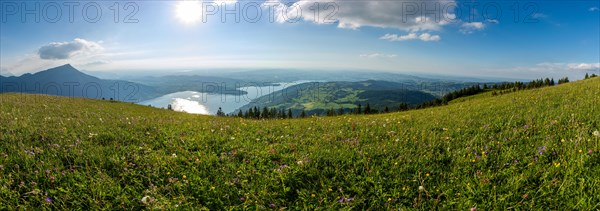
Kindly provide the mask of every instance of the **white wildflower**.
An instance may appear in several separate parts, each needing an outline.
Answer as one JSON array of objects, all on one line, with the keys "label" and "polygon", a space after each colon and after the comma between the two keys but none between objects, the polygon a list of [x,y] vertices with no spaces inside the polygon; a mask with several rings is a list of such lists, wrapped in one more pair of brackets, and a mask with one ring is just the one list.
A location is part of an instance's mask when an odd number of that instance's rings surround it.
[{"label": "white wildflower", "polygon": [[600,137],[600,132],[596,130],[596,131],[593,132],[593,135],[599,137]]},{"label": "white wildflower", "polygon": [[151,197],[149,196],[145,196],[141,199],[141,203],[145,205],[147,205],[153,202],[155,200]]}]

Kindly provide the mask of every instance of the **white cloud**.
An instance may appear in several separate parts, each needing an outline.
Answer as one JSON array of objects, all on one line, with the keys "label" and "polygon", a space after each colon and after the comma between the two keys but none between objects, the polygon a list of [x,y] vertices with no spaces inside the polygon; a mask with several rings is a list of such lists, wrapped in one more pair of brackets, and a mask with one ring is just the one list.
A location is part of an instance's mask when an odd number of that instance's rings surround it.
[{"label": "white cloud", "polygon": [[395,54],[385,54],[377,53],[374,53],[370,54],[361,54],[360,57],[367,58],[393,58],[398,56]]},{"label": "white cloud", "polygon": [[499,24],[499,21],[495,19],[489,19],[485,21],[487,21],[487,22],[495,24]]},{"label": "white cloud", "polygon": [[526,67],[518,67],[514,70],[530,71],[537,72],[554,72],[577,71],[596,71],[600,70],[600,63],[556,63],[546,62],[544,63],[539,63],[534,66]]},{"label": "white cloud", "polygon": [[475,31],[480,31],[484,29],[486,27],[484,23],[480,22],[471,22],[467,23],[463,23],[460,28],[459,31],[464,34],[471,34]]},{"label": "white cloud", "polygon": [[589,8],[589,11],[594,12],[595,11],[599,11],[600,9],[597,7],[593,7]]},{"label": "white cloud", "polygon": [[531,17],[535,19],[547,18],[548,16],[546,14],[540,13],[536,13],[531,16]]},{"label": "white cloud", "polygon": [[39,58],[47,60],[56,60],[69,59],[76,56],[81,55],[88,55],[100,52],[104,48],[99,44],[102,42],[96,42],[84,40],[84,39],[77,38],[70,42],[53,42],[41,47],[38,51]]},{"label": "white cloud", "polygon": [[582,63],[576,64],[578,63],[567,64],[569,70],[580,71],[596,71],[600,70],[600,63]]},{"label": "white cloud", "polygon": [[[267,0],[262,6],[274,11],[278,22],[294,22],[301,19],[307,21],[319,24],[336,24],[341,28],[357,29],[366,26],[384,28],[393,28],[412,31],[431,30],[440,30],[442,26],[451,23],[456,17],[452,10],[445,11],[446,5],[456,5],[454,0],[405,1],[355,1],[333,0],[303,0],[297,1],[290,5],[285,5],[279,0]],[[319,9],[315,9],[315,3],[318,3]],[[319,16],[315,16],[315,11],[318,11]],[[428,11],[424,11],[426,7]]]},{"label": "white cloud", "polygon": [[410,33],[406,35],[388,34],[383,35],[385,36],[380,37],[380,39],[391,41],[402,41],[415,40],[419,40],[427,42],[432,41],[438,41],[442,38],[438,35],[432,35],[428,33],[423,33],[419,35],[416,33]]}]

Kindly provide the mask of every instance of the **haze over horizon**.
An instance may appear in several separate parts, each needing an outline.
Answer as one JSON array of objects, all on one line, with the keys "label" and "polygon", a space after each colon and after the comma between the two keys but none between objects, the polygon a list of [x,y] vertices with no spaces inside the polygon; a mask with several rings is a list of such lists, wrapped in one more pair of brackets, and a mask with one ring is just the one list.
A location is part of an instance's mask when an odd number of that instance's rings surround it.
[{"label": "haze over horizon", "polygon": [[178,73],[189,71],[283,69],[316,70],[367,70],[402,73],[411,73],[511,78],[568,77],[581,78],[586,73],[600,73],[600,14],[598,1],[578,1],[574,2],[552,1],[513,2],[495,1],[401,1],[295,1],[283,3],[277,0],[259,1],[231,1],[74,2],[2,2],[0,27],[0,74],[5,75],[18,75],[40,71],[69,63],[81,70],[106,74],[135,73],[139,71]]}]

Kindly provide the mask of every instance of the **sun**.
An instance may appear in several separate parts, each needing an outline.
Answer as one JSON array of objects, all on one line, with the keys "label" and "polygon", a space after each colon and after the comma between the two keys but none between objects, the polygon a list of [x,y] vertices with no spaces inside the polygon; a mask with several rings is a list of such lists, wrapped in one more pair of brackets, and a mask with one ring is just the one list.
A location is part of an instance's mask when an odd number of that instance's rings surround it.
[{"label": "sun", "polygon": [[201,1],[182,1],[178,3],[177,3],[175,12],[176,14],[177,19],[178,19],[184,23],[191,24],[195,23],[201,20],[202,16],[202,6],[200,2]]}]

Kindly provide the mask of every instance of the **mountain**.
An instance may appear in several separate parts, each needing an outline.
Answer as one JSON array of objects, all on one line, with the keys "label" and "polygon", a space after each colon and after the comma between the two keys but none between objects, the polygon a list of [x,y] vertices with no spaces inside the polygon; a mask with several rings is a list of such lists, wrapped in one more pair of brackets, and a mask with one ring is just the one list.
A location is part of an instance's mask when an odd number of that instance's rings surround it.
[{"label": "mountain", "polygon": [[322,114],[328,110],[333,109],[337,110],[341,108],[348,112],[352,109],[356,108],[359,103],[364,107],[368,103],[372,109],[383,111],[386,106],[394,111],[402,103],[406,103],[410,105],[415,105],[437,99],[434,95],[422,91],[407,89],[405,84],[396,82],[369,80],[370,81],[350,82],[316,82],[300,84],[260,97],[246,105],[240,108],[243,112],[254,107],[265,107],[281,109],[285,110],[290,109],[296,114],[304,110],[309,114]]},{"label": "mountain", "polygon": [[69,64],[64,65],[32,74],[28,73],[20,76],[0,77],[0,93],[7,92],[32,93],[74,97],[94,98],[99,99],[103,98],[129,102],[136,102],[145,100],[160,96],[160,94],[155,88],[142,84],[121,80],[104,80],[81,72]]}]

